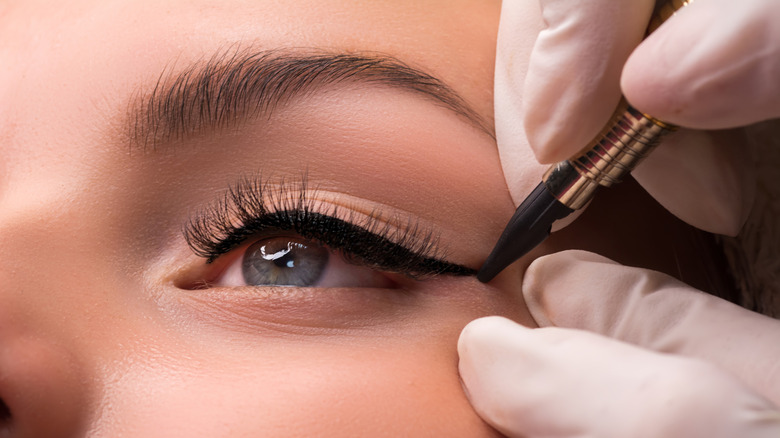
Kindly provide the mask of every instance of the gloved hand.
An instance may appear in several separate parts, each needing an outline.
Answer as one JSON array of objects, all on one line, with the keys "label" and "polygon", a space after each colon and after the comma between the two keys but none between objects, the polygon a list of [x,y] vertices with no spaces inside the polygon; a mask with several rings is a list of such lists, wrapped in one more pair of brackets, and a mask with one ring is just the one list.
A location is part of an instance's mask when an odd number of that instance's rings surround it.
[{"label": "gloved hand", "polygon": [[[602,437],[780,437],[780,365],[780,323],[703,294],[658,273],[623,267],[589,253],[568,252],[540,258],[531,265],[522,290],[540,329],[530,330],[505,320],[490,318],[475,321],[464,329],[459,345],[461,375],[473,405],[486,420],[510,436],[539,437],[597,436]],[[608,1],[540,0],[503,2],[496,71],[495,97],[497,138],[504,173],[515,202],[519,204],[538,181],[544,168],[534,165],[534,157],[546,164],[568,158],[586,144],[604,125],[617,104],[621,89],[633,106],[660,119],[691,128],[724,129],[780,116],[780,85],[775,80],[780,72],[780,2],[759,1],[694,0],[639,46],[654,5],[654,0]],[[682,130],[668,139],[633,175],[673,214],[702,229],[723,234],[736,234],[750,208],[753,184],[745,155],[745,140],[738,131],[712,133]]]},{"label": "gloved hand", "polygon": [[626,267],[594,254],[580,251],[567,251],[536,259],[527,270],[522,289],[534,320],[543,328],[529,329],[500,317],[481,318],[467,325],[459,339],[460,371],[470,402],[486,421],[510,437],[600,437],[636,437],[735,438],[780,437],[780,321],[765,317],[700,292],[658,272]]},{"label": "gloved hand", "polygon": [[[690,128],[724,129],[780,116],[780,2],[761,0],[697,0],[682,9],[640,44],[655,3],[651,0],[613,1],[542,0],[538,1],[503,1],[498,47],[495,89],[495,114],[498,144],[504,173],[516,204],[523,200],[540,171],[529,166],[530,149],[542,163],[558,162],[576,153],[602,129],[617,104],[622,90],[631,105],[662,120]],[[746,217],[752,202],[753,181],[746,157],[745,140],[738,131],[713,133],[681,130],[658,148],[633,174],[639,182],[667,209],[690,224],[715,233],[735,235]]]}]

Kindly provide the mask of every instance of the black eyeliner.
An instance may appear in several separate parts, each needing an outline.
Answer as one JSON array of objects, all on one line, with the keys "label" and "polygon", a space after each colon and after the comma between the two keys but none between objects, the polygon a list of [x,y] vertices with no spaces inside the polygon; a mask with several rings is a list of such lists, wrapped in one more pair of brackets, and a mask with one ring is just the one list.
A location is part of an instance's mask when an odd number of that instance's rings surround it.
[{"label": "black eyeliner", "polygon": [[251,239],[288,232],[318,242],[341,254],[349,262],[388,272],[399,273],[414,278],[440,274],[460,276],[471,276],[477,274],[475,269],[445,261],[437,245],[438,237],[434,232],[422,229],[411,219],[399,227],[378,219],[379,215],[374,213],[358,218],[354,213],[333,207],[326,213],[314,211],[312,193],[307,191],[305,176],[299,184],[284,183],[271,185],[258,178],[247,177],[232,186],[220,201],[205,208],[192,217],[184,228],[185,239],[195,254],[207,259],[207,264]]}]

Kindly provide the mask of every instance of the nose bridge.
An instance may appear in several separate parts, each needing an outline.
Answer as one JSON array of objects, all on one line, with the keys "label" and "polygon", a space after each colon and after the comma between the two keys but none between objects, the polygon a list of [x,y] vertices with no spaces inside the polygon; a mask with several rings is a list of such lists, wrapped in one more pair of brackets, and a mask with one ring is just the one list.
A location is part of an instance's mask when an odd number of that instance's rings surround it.
[{"label": "nose bridge", "polygon": [[[0,425],[12,432],[11,436],[58,437],[79,436],[88,417],[90,404],[95,387],[92,367],[78,333],[74,311],[78,309],[78,300],[69,305],[69,298],[77,296],[72,289],[75,285],[67,278],[67,239],[57,239],[52,228],[47,228],[38,210],[30,206],[40,205],[35,200],[0,196],[0,398],[4,402],[0,407]],[[7,409],[7,414],[3,415],[3,404]]]}]

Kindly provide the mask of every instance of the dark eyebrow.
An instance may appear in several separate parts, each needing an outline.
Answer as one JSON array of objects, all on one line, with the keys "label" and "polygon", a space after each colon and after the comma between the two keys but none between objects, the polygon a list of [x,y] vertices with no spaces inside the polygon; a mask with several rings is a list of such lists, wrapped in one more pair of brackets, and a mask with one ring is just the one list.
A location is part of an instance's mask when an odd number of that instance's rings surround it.
[{"label": "dark eyebrow", "polygon": [[460,95],[440,80],[387,55],[367,53],[348,54],[296,49],[261,51],[232,49],[218,54],[205,61],[198,62],[174,74],[169,71],[163,72],[152,90],[139,90],[130,101],[126,126],[131,143],[146,148],[160,143],[183,139],[215,129],[230,128],[263,115],[269,115],[278,107],[295,97],[304,96],[326,86],[351,82],[375,84],[410,91],[454,112],[466,121],[494,138],[492,124],[483,119]]}]

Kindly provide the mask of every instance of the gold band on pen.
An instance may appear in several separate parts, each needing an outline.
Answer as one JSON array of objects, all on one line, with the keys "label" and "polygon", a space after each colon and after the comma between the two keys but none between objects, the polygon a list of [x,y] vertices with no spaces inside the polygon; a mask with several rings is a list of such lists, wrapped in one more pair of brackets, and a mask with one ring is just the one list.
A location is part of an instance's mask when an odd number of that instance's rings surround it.
[{"label": "gold band on pen", "polygon": [[599,186],[609,187],[621,181],[623,177],[632,171],[660,142],[663,137],[677,129],[675,126],[645,115],[632,107],[622,100],[611,120],[598,136],[576,155],[568,160],[555,164],[545,173],[543,180],[548,189],[560,202],[572,209],[582,208],[592,197]]}]

